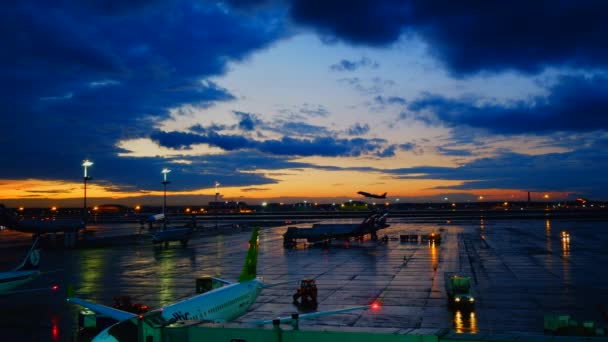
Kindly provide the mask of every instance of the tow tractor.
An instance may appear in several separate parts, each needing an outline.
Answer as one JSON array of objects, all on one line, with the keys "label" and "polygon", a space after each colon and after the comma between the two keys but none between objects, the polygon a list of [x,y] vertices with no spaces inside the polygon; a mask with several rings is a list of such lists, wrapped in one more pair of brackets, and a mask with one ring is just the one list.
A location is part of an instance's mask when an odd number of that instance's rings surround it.
[{"label": "tow tractor", "polygon": [[446,290],[450,308],[457,309],[473,310],[475,305],[475,298],[474,293],[471,287],[471,277],[462,274],[446,272],[444,276]]},{"label": "tow tractor", "polygon": [[[317,288],[316,283],[314,279],[303,279],[300,284],[300,288],[298,288],[296,293],[293,296],[294,305],[295,304],[299,306],[316,307],[317,305]],[[300,302],[297,302],[299,298]]]}]

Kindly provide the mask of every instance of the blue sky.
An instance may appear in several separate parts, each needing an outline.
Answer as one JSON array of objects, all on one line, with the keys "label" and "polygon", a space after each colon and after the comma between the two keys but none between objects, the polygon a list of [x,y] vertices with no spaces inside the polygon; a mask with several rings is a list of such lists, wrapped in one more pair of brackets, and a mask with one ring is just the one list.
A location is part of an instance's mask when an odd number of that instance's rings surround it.
[{"label": "blue sky", "polygon": [[93,160],[89,193],[93,203],[119,202],[127,204],[158,203],[162,168],[171,168],[171,202],[203,204],[212,199],[218,181],[223,199],[251,201],[335,201],[357,198],[356,191],[388,192],[390,198],[408,201],[474,200],[480,197],[499,200],[524,199],[528,191],[560,200],[581,197],[608,200],[605,176],[608,116],[608,46],[606,42],[608,5],[595,1],[534,2],[514,1],[506,5],[473,1],[320,1],[316,0],[220,1],[88,1],[26,1],[4,4],[0,26],[2,34],[0,116],[3,173],[0,179],[0,200],[10,205],[75,205],[82,195],[82,160]]}]

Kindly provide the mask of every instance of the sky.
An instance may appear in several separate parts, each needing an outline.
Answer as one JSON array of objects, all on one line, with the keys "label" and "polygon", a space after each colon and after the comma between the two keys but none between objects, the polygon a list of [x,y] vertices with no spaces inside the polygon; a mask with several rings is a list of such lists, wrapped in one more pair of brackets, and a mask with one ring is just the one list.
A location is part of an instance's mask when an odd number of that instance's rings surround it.
[{"label": "sky", "polygon": [[529,191],[534,199],[570,200],[580,197],[608,201],[608,114],[608,3],[601,1],[512,1],[507,4],[483,1],[413,0],[273,0],[179,1],[62,0],[58,1],[8,1],[0,13],[0,147],[0,202],[10,206],[78,206],[83,202],[83,160],[91,160],[87,190],[88,204],[162,204],[162,168],[168,168],[168,205],[201,205],[213,200],[217,189],[222,200],[261,202],[333,202],[361,198],[356,192],[388,193],[388,201],[417,202],[435,201],[526,200]]}]

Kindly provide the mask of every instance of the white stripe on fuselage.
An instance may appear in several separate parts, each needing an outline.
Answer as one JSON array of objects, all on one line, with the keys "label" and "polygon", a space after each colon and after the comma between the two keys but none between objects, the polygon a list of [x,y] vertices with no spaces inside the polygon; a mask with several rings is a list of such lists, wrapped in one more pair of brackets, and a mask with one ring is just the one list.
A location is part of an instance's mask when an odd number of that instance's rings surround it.
[{"label": "white stripe on fuselage", "polygon": [[163,307],[161,316],[166,320],[196,320],[220,322],[229,321],[245,313],[254,302],[263,288],[263,284],[258,279],[254,279],[225,286],[173,304]]}]

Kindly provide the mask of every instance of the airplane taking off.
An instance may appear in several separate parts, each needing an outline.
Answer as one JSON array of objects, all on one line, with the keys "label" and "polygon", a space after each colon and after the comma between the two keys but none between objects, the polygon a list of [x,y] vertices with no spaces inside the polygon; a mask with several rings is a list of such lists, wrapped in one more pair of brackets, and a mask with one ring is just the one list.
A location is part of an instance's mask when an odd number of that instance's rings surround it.
[{"label": "airplane taking off", "polygon": [[[140,315],[93,303],[78,298],[70,297],[68,301],[81,305],[97,313],[105,315],[120,321],[100,332],[93,340],[94,342],[107,341],[138,341],[138,319],[148,324],[164,326],[179,321],[193,320],[207,322],[223,323],[234,319],[245,313],[255,301],[262,289],[282,284],[263,284],[256,276],[257,265],[259,228],[254,228],[249,241],[249,247],[243,268],[238,282],[234,283],[226,280],[217,278],[212,279],[226,285],[166,306],[162,308]],[[304,319],[363,309],[376,308],[377,304],[368,305],[336,310],[299,315],[298,319]],[[271,321],[256,321],[248,323],[261,325]],[[288,322],[291,318],[277,318],[282,322]]]},{"label": "airplane taking off", "polygon": [[19,219],[15,212],[11,212],[2,204],[0,204],[0,224],[10,229],[22,232],[35,234],[54,233],[74,233],[86,228],[83,220],[49,220]]},{"label": "airplane taking off", "polygon": [[370,193],[362,191],[357,192],[357,193],[365,197],[381,199],[385,199],[387,194],[386,191],[384,194],[380,195]]}]

